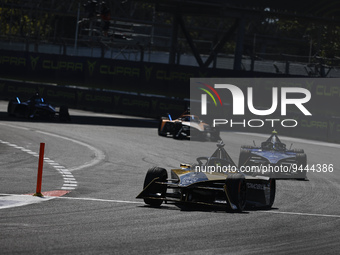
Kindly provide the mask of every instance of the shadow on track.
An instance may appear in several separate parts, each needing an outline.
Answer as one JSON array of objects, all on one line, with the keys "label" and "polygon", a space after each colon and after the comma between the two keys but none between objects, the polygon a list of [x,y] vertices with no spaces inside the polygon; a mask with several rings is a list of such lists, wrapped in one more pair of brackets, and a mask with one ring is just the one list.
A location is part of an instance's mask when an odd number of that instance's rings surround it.
[{"label": "shadow on track", "polygon": [[239,212],[233,211],[224,207],[220,206],[190,205],[186,205],[176,204],[168,203],[170,204],[166,204],[159,206],[161,207],[152,207],[148,205],[140,206],[137,207],[142,208],[151,208],[157,210],[172,210],[186,212],[199,212],[218,213],[239,214],[249,214],[250,212],[257,211],[265,211],[278,210],[278,208],[273,207],[269,209],[262,208],[247,207],[243,210],[245,211]]},{"label": "shadow on track", "polygon": [[8,116],[7,112],[0,112],[0,121],[4,121],[31,122],[50,123],[49,122],[55,123],[59,123],[65,125],[69,124],[90,125],[114,126],[130,127],[153,128],[157,128],[157,121],[152,119],[135,118],[123,118],[100,116],[90,116],[90,114],[85,116],[83,115],[71,115],[71,122],[60,122],[58,118],[51,120],[32,119],[28,119],[16,117],[12,117]]}]

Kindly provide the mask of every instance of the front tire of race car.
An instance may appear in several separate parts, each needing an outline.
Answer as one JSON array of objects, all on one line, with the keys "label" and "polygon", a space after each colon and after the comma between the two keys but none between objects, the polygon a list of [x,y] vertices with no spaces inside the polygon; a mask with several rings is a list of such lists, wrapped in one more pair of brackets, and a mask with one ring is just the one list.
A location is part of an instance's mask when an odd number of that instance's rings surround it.
[{"label": "front tire of race car", "polygon": [[165,117],[161,117],[160,122],[159,120],[158,131],[158,135],[161,136],[165,136],[167,135],[167,131],[164,132],[163,130],[165,129],[165,124],[163,127],[163,121],[165,120],[169,120],[169,118]]},{"label": "front tire of race car", "polygon": [[251,151],[247,149],[243,148],[241,148],[240,153],[238,166],[239,166],[240,169],[242,165],[243,167],[248,161],[250,157],[251,153]]},{"label": "front tire of race car", "polygon": [[175,122],[174,125],[174,129],[173,138],[176,139],[181,139],[183,138],[182,133],[182,123],[180,122]]},{"label": "front tire of race car", "polygon": [[298,169],[297,174],[297,178],[295,179],[301,180],[305,180],[306,178],[306,170],[305,170],[307,163],[307,157],[305,153],[299,153],[297,154],[296,155],[296,160]]},{"label": "front tire of race car", "polygon": [[210,141],[215,142],[219,142],[217,141],[221,140],[220,133],[220,129],[217,127],[213,128],[212,127],[212,132],[210,134]]},{"label": "front tire of race car", "polygon": [[[151,198],[144,198],[144,202],[149,205],[153,207],[158,207],[163,203],[163,199],[156,199],[159,198],[164,198],[166,193],[167,187],[166,185],[163,185],[155,183],[151,184],[150,188],[148,190],[148,196],[151,197],[155,197],[155,199]],[[155,181],[162,182],[166,182],[166,181],[168,177],[167,171],[163,168],[158,167],[154,167],[149,169],[146,175],[143,188],[145,189],[149,184],[157,178],[157,180]]]},{"label": "front tire of race car", "polygon": [[7,109],[8,116],[14,116],[14,109],[15,105],[14,107],[14,101],[12,100],[10,101],[9,101]]},{"label": "front tire of race car", "polygon": [[237,207],[235,209],[231,204],[230,206],[232,210],[235,210],[239,212],[242,212],[245,207],[246,203],[246,191],[247,193],[245,177],[243,174],[239,173],[234,173],[236,174],[231,174],[227,176],[226,183],[226,187],[227,195],[229,199],[229,202],[233,204],[233,205]]}]

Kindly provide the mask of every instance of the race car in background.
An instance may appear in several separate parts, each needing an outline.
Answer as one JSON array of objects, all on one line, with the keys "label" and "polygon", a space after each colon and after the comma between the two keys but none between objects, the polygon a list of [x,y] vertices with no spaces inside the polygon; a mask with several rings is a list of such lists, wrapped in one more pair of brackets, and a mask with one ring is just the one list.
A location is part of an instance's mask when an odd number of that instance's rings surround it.
[{"label": "race car in background", "polygon": [[268,177],[246,175],[239,171],[236,165],[224,148],[224,144],[221,140],[217,145],[218,147],[211,157],[199,157],[196,164],[180,164],[180,168],[172,169],[170,178],[168,178],[168,173],[165,168],[156,167],[150,168],[147,173],[144,182],[143,191],[136,197],[143,199],[145,203],[153,207],[157,207],[161,205],[163,201],[172,202],[178,205],[198,205],[221,206],[228,211],[233,211],[240,212],[246,208],[270,209],[274,202],[276,190],[276,184],[275,180]]},{"label": "race car in background", "polygon": [[216,142],[216,141],[220,140],[220,134],[218,129],[212,127],[208,124],[199,119],[196,115],[191,115],[189,111],[186,111],[180,116],[176,119],[173,119],[169,113],[167,117],[161,117],[158,128],[158,135],[165,136],[169,135],[176,139],[180,139],[189,138],[195,140],[208,140]]},{"label": "race car in background", "polygon": [[307,164],[307,157],[303,149],[287,149],[285,144],[281,142],[275,130],[274,130],[271,135],[266,141],[262,142],[260,147],[245,145],[241,147],[239,158],[239,168],[248,169],[253,166],[252,170],[256,169],[258,172],[252,172],[253,174],[258,175],[260,174],[267,175],[274,178],[287,179],[307,179],[305,168]]},{"label": "race car in background", "polygon": [[55,116],[59,116],[60,121],[70,121],[70,117],[69,112],[67,106],[61,106],[58,112],[55,107],[45,102],[45,100],[37,93],[26,101],[21,101],[17,96],[15,100],[9,101],[7,111],[9,116],[19,117],[23,117],[29,119],[35,119],[54,120]]}]

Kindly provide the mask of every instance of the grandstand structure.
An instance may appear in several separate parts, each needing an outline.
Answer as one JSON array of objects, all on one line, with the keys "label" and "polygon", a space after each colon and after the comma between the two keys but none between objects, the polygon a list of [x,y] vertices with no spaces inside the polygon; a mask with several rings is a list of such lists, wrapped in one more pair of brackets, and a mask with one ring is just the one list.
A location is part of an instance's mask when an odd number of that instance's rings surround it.
[{"label": "grandstand structure", "polygon": [[[314,23],[318,26],[340,26],[340,5],[339,1],[323,0],[298,1],[236,0],[123,0],[53,0],[49,1],[39,0],[5,0],[0,3],[1,18],[0,23],[0,49],[79,56],[85,56],[145,62],[156,62],[174,65],[182,65],[206,68],[213,68],[262,72],[314,77],[340,77],[340,59],[335,55],[330,58],[320,57],[318,53],[321,39],[307,33],[297,38],[286,38],[270,33],[270,28],[278,19],[297,20]],[[110,18],[103,19],[103,5],[110,10]],[[293,51],[295,47],[304,51]],[[103,30],[106,23],[107,31]],[[264,27],[263,32],[260,27]]]}]

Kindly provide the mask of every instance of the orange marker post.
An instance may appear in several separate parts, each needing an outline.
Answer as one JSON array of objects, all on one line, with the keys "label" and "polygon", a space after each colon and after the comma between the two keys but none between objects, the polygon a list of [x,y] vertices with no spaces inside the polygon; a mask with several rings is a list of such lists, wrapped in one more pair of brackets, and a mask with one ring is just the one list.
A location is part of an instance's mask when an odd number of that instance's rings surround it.
[{"label": "orange marker post", "polygon": [[36,196],[43,197],[42,192],[41,194],[42,178],[43,169],[44,153],[45,143],[40,143],[39,161],[38,167],[37,184],[36,189],[36,193],[33,195]]}]

